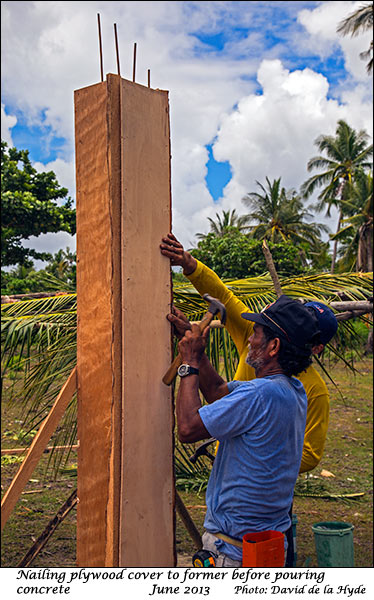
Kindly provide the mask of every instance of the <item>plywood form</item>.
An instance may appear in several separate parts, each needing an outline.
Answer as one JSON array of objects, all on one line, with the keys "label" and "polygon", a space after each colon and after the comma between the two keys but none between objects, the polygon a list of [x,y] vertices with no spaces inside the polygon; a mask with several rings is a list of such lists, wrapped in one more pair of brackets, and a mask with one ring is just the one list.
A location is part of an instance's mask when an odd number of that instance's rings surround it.
[{"label": "plywood form", "polygon": [[78,566],[115,566],[118,561],[118,535],[120,475],[120,454],[116,449],[120,444],[121,394],[121,322],[119,305],[121,280],[120,254],[114,251],[116,241],[120,244],[120,178],[119,81],[112,80],[75,92],[76,175],[77,193],[77,286],[78,318],[77,335],[78,399],[78,434],[80,445],[78,456],[77,558]]},{"label": "plywood form", "polygon": [[75,92],[77,189],[78,392],[78,432],[80,444],[78,459],[78,492],[77,561],[79,566],[173,566],[175,562],[174,537],[174,498],[172,428],[172,403],[169,389],[162,385],[161,379],[170,359],[170,332],[165,316],[169,308],[171,291],[168,262],[161,257],[158,248],[160,238],[170,227],[170,149],[167,93],[148,89],[110,74],[106,82]]},{"label": "plywood form", "polygon": [[170,327],[166,318],[171,299],[169,263],[160,255],[159,246],[161,238],[170,227],[170,153],[168,97],[166,92],[152,90],[122,79],[121,84],[122,128],[122,169],[124,186],[122,212],[123,233],[122,262],[123,293],[122,297],[123,349],[123,422],[120,560],[122,565],[164,567],[173,565],[174,520],[172,516],[174,502],[172,429],[173,425],[170,392],[162,382],[162,377],[171,362]]}]

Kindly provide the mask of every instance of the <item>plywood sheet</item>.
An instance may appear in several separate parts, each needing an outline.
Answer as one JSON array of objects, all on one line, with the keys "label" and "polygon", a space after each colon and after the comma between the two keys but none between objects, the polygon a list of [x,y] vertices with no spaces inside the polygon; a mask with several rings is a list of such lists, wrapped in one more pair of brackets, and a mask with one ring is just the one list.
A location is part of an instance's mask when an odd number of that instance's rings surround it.
[{"label": "plywood sheet", "polygon": [[121,373],[121,332],[120,299],[121,274],[119,245],[120,217],[120,183],[119,80],[113,77],[110,81],[77,91],[75,95],[76,165],[77,200],[77,262],[78,335],[77,352],[78,378],[78,435],[79,439],[78,464],[77,549],[78,566],[118,566],[118,552],[120,473]]},{"label": "plywood sheet", "polygon": [[121,86],[123,191],[122,196],[122,268],[123,396],[122,473],[120,555],[121,565],[132,566],[164,567],[174,565],[174,490],[173,467],[173,415],[170,389],[162,383],[162,377],[171,362],[170,329],[166,316],[169,311],[171,298],[169,264],[159,252],[160,239],[170,228],[170,145],[168,96],[166,92],[151,90],[122,79]]}]

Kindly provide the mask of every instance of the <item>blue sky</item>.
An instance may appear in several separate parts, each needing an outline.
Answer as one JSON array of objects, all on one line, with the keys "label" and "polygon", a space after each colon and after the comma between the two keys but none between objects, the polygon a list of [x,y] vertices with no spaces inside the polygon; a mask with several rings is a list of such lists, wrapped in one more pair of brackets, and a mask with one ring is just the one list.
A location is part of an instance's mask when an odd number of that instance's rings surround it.
[{"label": "blue sky", "polygon": [[[97,13],[101,15],[105,73],[116,72],[113,23],[118,25],[122,77],[132,79],[132,46],[137,41],[137,82],[146,84],[147,68],[151,69],[152,87],[169,90],[171,117],[173,228],[175,233],[188,248],[196,242],[195,233],[209,230],[208,218],[221,211],[236,209],[239,214],[245,212],[241,197],[256,189],[256,181],[281,177],[283,186],[297,188],[307,178],[306,163],[316,153],[314,141],[320,134],[334,134],[338,119],[344,118],[352,127],[372,132],[372,83],[358,54],[369,46],[370,35],[344,39],[336,34],[337,23],[359,6],[362,2],[301,2],[297,1],[185,2],[6,2],[2,3],[2,138],[13,146],[28,149],[37,170],[54,170],[61,184],[75,197],[73,101],[73,90],[98,82],[100,77],[98,52]],[[41,250],[56,251],[61,247],[74,247],[76,240],[62,233],[41,236],[26,243]]]}]

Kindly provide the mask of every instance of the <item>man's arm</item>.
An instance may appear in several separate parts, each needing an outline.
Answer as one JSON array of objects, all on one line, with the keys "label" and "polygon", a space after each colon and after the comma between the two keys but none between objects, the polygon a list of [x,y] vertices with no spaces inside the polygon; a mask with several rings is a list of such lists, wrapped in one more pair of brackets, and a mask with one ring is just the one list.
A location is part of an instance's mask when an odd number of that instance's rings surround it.
[{"label": "man's arm", "polygon": [[[187,252],[173,234],[169,233],[162,241],[160,245],[161,253],[170,259],[172,266],[182,266],[184,274],[201,295],[207,293],[218,299],[226,306],[227,316],[226,328],[232,338],[239,353],[246,352],[247,344],[249,336],[252,332],[253,324],[249,321],[244,321],[241,316],[242,312],[248,312],[248,307],[236,297],[233,293],[221,280],[216,273],[195,259],[191,254]],[[246,378],[251,380],[255,375],[249,373]]]},{"label": "man's arm", "polygon": [[[200,371],[199,386],[202,393],[207,402],[211,403],[227,394],[228,392],[227,384],[224,380],[213,368],[204,351],[200,359]],[[172,311],[167,317],[170,322],[172,323],[174,332],[178,339],[180,340],[185,336],[187,331],[191,331],[191,325],[183,313],[178,309],[173,306]]]},{"label": "man's arm", "polygon": [[190,375],[180,378],[180,384],[177,397],[176,410],[178,430],[178,436],[181,442],[194,442],[211,437],[204,425],[198,411],[202,406],[199,394],[199,383],[203,394],[208,394],[210,403],[228,393],[227,383],[215,372],[204,353],[209,329],[207,327],[201,336],[198,325],[192,325],[192,330],[187,330],[179,345],[179,351],[182,358],[182,362],[199,369],[199,375]]}]

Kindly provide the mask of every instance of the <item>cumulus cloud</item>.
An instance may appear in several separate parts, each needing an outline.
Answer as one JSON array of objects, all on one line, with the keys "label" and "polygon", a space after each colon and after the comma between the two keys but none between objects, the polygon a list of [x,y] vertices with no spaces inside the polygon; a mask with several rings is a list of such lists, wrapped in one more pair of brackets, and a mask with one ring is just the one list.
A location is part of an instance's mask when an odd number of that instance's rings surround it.
[{"label": "cumulus cloud", "polygon": [[13,116],[6,113],[4,104],[2,102],[1,107],[1,139],[6,142],[11,148],[13,145],[11,130],[17,123],[17,117]]},{"label": "cumulus cloud", "polygon": [[[11,114],[21,115],[28,125],[40,125],[51,134],[66,139],[56,161],[36,165],[39,170],[54,170],[60,182],[74,197],[74,160],[73,91],[100,81],[97,27],[97,13],[101,14],[104,55],[104,73],[117,72],[114,46],[113,23],[117,23],[122,76],[131,80],[133,43],[137,41],[137,82],[146,84],[147,70],[151,69],[151,87],[169,90],[171,117],[173,223],[175,232],[187,246],[194,242],[194,233],[208,230],[207,216],[213,217],[223,208],[236,208],[243,213],[242,196],[253,188],[256,180],[282,176],[283,185],[297,187],[306,176],[306,162],[316,152],[312,141],[322,133],[333,133],[338,118],[344,118],[354,127],[371,129],[371,103],[364,63],[357,58],[365,43],[357,50],[351,38],[338,38],[335,27],[359,2],[322,2],[310,10],[308,2],[104,2],[55,2],[38,1],[2,3],[2,25],[3,51],[2,88],[7,120],[3,123],[8,136],[15,121]],[[334,81],[334,95],[327,77],[310,69],[293,67],[295,56],[307,64],[308,56],[328,59],[341,47],[350,76],[349,86],[344,75],[339,83]],[[220,202],[213,201],[205,183],[208,155],[205,147],[214,141],[215,159],[230,162],[233,175]],[[220,52],[204,43],[204,35],[223,34],[224,49]],[[238,35],[238,26],[249,28],[247,34]],[[268,43],[274,33],[275,42]],[[274,11],[283,18],[274,18]]]},{"label": "cumulus cloud", "polygon": [[303,181],[310,175],[306,168],[308,160],[318,153],[313,141],[321,134],[334,134],[338,119],[344,119],[354,127],[370,130],[370,104],[367,103],[366,110],[361,112],[356,110],[359,96],[355,93],[346,94],[344,104],[328,97],[329,85],[327,80],[324,76],[309,69],[292,71],[285,69],[280,60],[266,61],[262,62],[258,72],[258,80],[263,91],[259,94],[253,94],[241,99],[236,109],[224,116],[213,149],[215,158],[219,161],[229,161],[233,172],[233,177],[225,189],[224,197],[221,202],[223,208],[236,208],[239,213],[243,213],[244,209],[240,199],[248,192],[257,191],[256,180],[265,185],[265,178],[273,179],[282,177],[282,183],[285,187],[298,189]]},{"label": "cumulus cloud", "polygon": [[[40,162],[33,162],[33,167],[39,172],[46,172],[53,171],[55,174],[59,184],[69,190],[69,195],[73,198],[75,198],[75,166],[73,161],[69,162],[59,158],[55,160],[45,164]],[[62,204],[64,201],[62,199]]]},{"label": "cumulus cloud", "polygon": [[339,23],[359,8],[363,7],[363,2],[337,1],[331,1],[323,3],[314,9],[305,9],[301,11],[298,16],[298,20],[305,28],[309,35],[308,42],[314,49],[318,55],[325,57],[334,53],[334,49],[340,47],[344,56],[345,66],[349,73],[353,76],[355,81],[359,80],[364,81],[367,85],[368,79],[366,69],[365,62],[360,59],[360,52],[367,50],[369,48],[372,37],[372,32],[362,33],[358,37],[344,36],[339,35],[336,30]]}]

